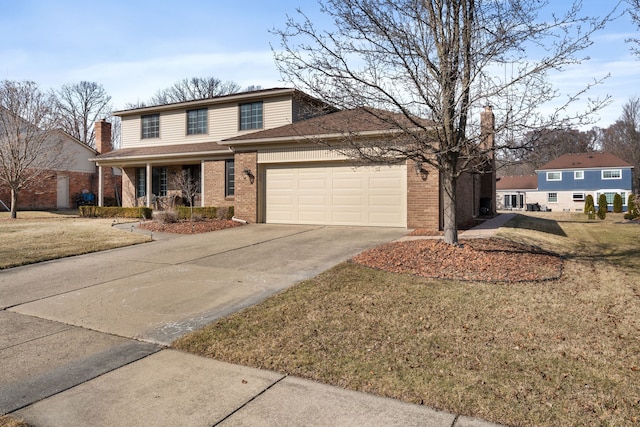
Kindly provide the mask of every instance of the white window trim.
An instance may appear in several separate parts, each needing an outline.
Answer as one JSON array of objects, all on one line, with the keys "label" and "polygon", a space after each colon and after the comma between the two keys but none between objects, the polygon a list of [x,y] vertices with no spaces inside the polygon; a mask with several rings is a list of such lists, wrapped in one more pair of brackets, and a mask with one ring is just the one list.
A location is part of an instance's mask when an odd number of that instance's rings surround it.
[{"label": "white window trim", "polygon": [[[581,192],[575,192],[573,193],[572,194],[572,200],[575,201],[583,202],[586,200],[586,196],[585,193]],[[577,198],[575,196],[577,195],[581,195],[581,197]]]},{"label": "white window trim", "polygon": [[[557,192],[548,192],[547,195],[547,203],[558,203],[559,201],[559,197]],[[555,194],[556,196],[556,200],[554,201],[550,201],[550,196],[551,194]]]},{"label": "white window trim", "polygon": [[[560,171],[548,171],[550,172],[546,172],[546,180],[549,181],[562,181],[562,172]],[[559,174],[560,177],[557,179],[552,179],[550,178],[550,174]]]},{"label": "white window trim", "polygon": [[[584,171],[582,170],[578,171],[574,171],[574,180],[583,180],[584,178]],[[580,176],[577,175],[581,174],[580,175]]]},{"label": "white window trim", "polygon": [[[622,170],[620,169],[607,169],[601,171],[601,179],[604,180],[618,180],[622,179]],[[617,172],[619,176],[617,177],[605,177],[604,174],[606,172]]]}]

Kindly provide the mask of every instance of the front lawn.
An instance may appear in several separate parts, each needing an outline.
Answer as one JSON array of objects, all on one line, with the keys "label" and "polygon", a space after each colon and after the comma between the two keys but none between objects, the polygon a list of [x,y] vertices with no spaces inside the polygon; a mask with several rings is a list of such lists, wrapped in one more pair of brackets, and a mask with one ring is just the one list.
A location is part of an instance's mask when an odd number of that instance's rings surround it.
[{"label": "front lawn", "polygon": [[81,218],[69,212],[18,212],[18,219],[10,219],[8,213],[0,213],[0,269],[39,262],[53,259],[110,249],[149,241],[149,237],[135,233],[128,233],[111,227],[112,219]]},{"label": "front lawn", "polygon": [[277,371],[347,388],[382,395],[505,424],[538,426],[577,425],[627,425],[640,421],[640,225],[623,223],[613,215],[605,221],[585,221],[581,214],[519,215],[501,231],[499,236],[522,245],[532,245],[565,256],[563,276],[558,281],[501,283],[433,279],[375,270],[349,261],[240,313],[221,320],[174,343],[177,348],[221,360]]}]

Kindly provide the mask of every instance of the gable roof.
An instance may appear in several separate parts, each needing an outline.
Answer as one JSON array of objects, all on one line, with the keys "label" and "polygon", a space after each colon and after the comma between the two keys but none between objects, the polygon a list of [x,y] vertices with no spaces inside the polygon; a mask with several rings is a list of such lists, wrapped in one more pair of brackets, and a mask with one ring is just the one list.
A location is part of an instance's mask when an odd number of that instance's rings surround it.
[{"label": "gable roof", "polygon": [[334,109],[331,106],[299,90],[290,88],[271,88],[269,89],[263,89],[245,92],[240,92],[196,100],[148,106],[130,109],[115,111],[112,115],[121,117],[141,114],[156,113],[162,111],[203,107],[218,104],[236,102],[250,102],[253,100],[257,100],[286,95],[303,99],[316,103],[326,109]]},{"label": "gable roof", "polygon": [[582,169],[609,167],[634,167],[611,153],[603,152],[601,153],[587,153],[565,154],[549,162],[538,169],[539,170]]},{"label": "gable roof", "polygon": [[[368,108],[358,108],[349,110],[343,110],[314,117],[309,119],[270,129],[251,133],[230,138],[222,141],[231,145],[242,142],[256,142],[262,140],[291,139],[306,139],[310,137],[332,136],[345,135],[355,133],[361,134],[399,131],[399,125],[415,128],[415,124],[411,123],[404,115],[387,111]],[[419,119],[424,126],[429,126],[431,122]]]},{"label": "gable roof", "polygon": [[527,175],[523,176],[505,176],[497,178],[496,186],[496,190],[527,190],[531,189],[533,190],[537,189],[538,185],[537,180],[537,175]]}]

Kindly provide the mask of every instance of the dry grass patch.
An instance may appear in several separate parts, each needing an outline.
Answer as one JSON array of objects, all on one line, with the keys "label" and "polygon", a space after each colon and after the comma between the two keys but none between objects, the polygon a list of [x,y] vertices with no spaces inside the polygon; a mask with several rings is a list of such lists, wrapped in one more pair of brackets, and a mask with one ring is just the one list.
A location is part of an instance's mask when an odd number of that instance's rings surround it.
[{"label": "dry grass patch", "polygon": [[37,212],[32,213],[20,212],[17,219],[13,220],[8,218],[4,215],[0,216],[0,265],[1,269],[81,254],[105,250],[149,241],[149,237],[138,234],[124,232],[111,227],[112,219],[104,219],[80,218],[74,215]]},{"label": "dry grass patch", "polygon": [[29,425],[22,420],[16,419],[9,416],[0,416],[0,427],[29,427]]},{"label": "dry grass patch", "polygon": [[[530,221],[528,229],[511,227],[505,232],[523,243],[541,242],[544,249],[558,248],[568,256],[563,277],[559,281],[510,283],[465,282],[430,279],[376,270],[347,262],[249,309],[219,321],[174,343],[177,348],[218,359],[295,375],[356,390],[373,393],[505,424],[545,426],[570,425],[628,425],[639,421],[640,405],[640,270],[637,260],[625,261],[626,254],[637,240],[639,229],[611,222],[599,223],[599,230],[582,230],[592,226],[570,220],[545,222],[531,217],[518,217],[514,224]],[[575,249],[593,238],[592,233],[616,236],[617,241],[601,236],[590,253]]]}]

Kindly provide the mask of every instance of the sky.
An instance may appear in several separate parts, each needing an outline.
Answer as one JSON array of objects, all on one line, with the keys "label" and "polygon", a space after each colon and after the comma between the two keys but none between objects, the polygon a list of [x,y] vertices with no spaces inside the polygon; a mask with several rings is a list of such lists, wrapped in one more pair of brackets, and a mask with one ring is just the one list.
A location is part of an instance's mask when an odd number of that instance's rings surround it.
[{"label": "sky", "polygon": [[[323,19],[319,14],[317,0],[193,0],[185,1],[163,0],[113,0],[106,2],[87,0],[0,0],[0,80],[33,80],[44,90],[57,89],[66,84],[87,81],[100,83],[110,96],[115,110],[123,109],[127,103],[147,100],[159,90],[170,86],[183,78],[213,76],[225,81],[234,81],[242,87],[257,85],[263,88],[291,86],[282,82],[273,58],[272,47],[279,48],[279,40],[268,30],[284,27],[287,15],[295,15],[298,6],[315,21]],[[640,96],[640,59],[633,56],[625,39],[640,34],[626,14],[610,24],[593,38],[594,44],[583,54],[591,59],[551,78],[562,92],[586,85],[594,79],[610,74],[606,82],[587,94],[592,97],[610,95],[614,101],[599,113],[594,124],[605,129],[620,117],[623,105],[631,96]],[[583,0],[583,14],[595,16],[604,16],[616,3],[610,0]],[[566,9],[568,0],[550,0],[548,13],[555,8]]]}]

